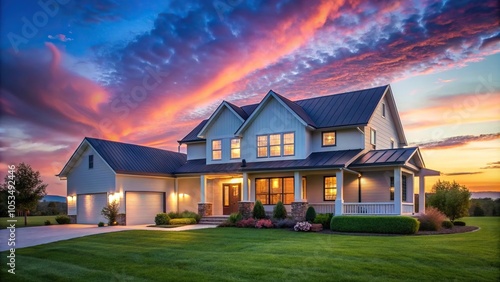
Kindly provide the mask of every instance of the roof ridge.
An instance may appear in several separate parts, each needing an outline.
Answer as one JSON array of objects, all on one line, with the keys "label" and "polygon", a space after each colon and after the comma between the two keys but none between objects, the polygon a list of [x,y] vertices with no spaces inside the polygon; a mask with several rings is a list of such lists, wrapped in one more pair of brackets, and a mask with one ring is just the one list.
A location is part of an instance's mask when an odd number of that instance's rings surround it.
[{"label": "roof ridge", "polygon": [[184,154],[182,153],[181,153],[169,150],[159,148],[148,146],[130,143],[128,143],[117,141],[103,139],[90,137],[85,137],[85,139],[90,140],[96,140],[110,143],[114,143],[126,145],[131,146],[141,147],[149,149],[153,149],[168,152],[178,154]]}]

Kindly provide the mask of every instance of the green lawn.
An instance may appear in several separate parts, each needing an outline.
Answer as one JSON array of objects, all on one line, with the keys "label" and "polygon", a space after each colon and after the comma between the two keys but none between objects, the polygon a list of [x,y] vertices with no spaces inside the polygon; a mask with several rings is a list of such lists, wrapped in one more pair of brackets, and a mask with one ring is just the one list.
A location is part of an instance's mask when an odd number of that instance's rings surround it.
[{"label": "green lawn", "polygon": [[[45,225],[44,222],[49,219],[52,224],[56,224],[58,223],[54,220],[56,216],[28,216],[28,225],[26,226],[38,226]],[[13,218],[5,217],[0,217],[0,229],[4,229],[12,223],[16,223],[16,228],[22,227],[26,227],[24,225],[24,217],[17,217]],[[7,220],[17,220],[17,222],[7,222]]]},{"label": "green lawn", "polygon": [[459,280],[466,281],[500,281],[499,243],[500,239],[500,218],[465,218],[468,224],[482,227],[480,231],[463,234],[424,236],[364,236],[300,233],[283,230],[269,230],[222,228],[182,232],[140,231],[128,231],[91,236],[29,248],[16,250],[16,276],[6,273],[6,252],[0,254],[2,276],[14,281],[122,281],[145,281],[149,280],[178,281],[332,281],[344,280],[365,281],[398,281],[402,280],[431,281]]}]

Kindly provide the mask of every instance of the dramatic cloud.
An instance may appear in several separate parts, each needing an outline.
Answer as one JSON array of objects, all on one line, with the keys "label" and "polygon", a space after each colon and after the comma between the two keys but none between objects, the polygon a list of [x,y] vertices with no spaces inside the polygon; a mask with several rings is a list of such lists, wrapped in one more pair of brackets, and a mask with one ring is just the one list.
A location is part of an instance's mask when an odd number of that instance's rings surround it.
[{"label": "dramatic cloud", "polygon": [[425,143],[412,144],[422,148],[429,149],[447,149],[464,146],[472,142],[488,141],[498,139],[500,138],[500,133],[495,133],[491,134],[483,134],[475,136],[473,135],[457,136],[446,138],[442,140],[438,141],[424,142]]},{"label": "dramatic cloud", "polygon": [[450,176],[454,176],[469,175],[474,175],[483,173],[481,172],[455,172],[453,173],[443,173],[443,175]]},{"label": "dramatic cloud", "polygon": [[495,162],[487,163],[487,166],[485,167],[480,168],[482,169],[499,169],[500,167],[500,161]]}]

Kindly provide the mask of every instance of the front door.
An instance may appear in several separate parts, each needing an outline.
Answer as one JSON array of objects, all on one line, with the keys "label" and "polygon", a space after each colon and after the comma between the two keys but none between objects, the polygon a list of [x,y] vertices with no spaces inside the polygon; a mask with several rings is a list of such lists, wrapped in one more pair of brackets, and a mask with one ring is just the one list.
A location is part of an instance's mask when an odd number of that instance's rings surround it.
[{"label": "front door", "polygon": [[223,214],[225,215],[229,215],[232,213],[238,212],[238,203],[241,199],[240,196],[241,184],[223,184]]}]

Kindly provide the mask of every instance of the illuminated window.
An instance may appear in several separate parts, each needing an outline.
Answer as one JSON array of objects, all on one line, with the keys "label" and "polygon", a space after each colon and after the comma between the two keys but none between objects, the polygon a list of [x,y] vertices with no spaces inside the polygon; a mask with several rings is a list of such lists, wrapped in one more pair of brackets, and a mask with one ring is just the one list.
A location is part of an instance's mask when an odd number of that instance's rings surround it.
[{"label": "illuminated window", "polygon": [[231,188],[227,185],[224,185],[223,188],[224,189],[223,194],[223,202],[224,206],[228,207],[230,203],[229,202],[229,188]]},{"label": "illuminated window", "polygon": [[94,157],[93,155],[89,155],[88,158],[88,167],[89,169],[93,169],[94,165]]},{"label": "illuminated window", "polygon": [[[402,184],[401,182],[402,188],[402,201],[405,202],[407,201],[407,192],[406,177],[404,174],[402,177]],[[393,201],[394,199],[394,189],[395,191],[394,184],[394,177],[390,177],[390,200]]]},{"label": "illuminated window", "polygon": [[287,133],[283,134],[283,144],[284,142],[283,149],[283,154],[286,156],[294,155],[294,134],[293,132],[291,133]]},{"label": "illuminated window", "polygon": [[270,156],[272,157],[277,156],[281,156],[281,135],[279,134],[273,134],[269,136],[270,138]]},{"label": "illuminated window", "polygon": [[322,146],[335,146],[336,144],[336,132],[334,131],[332,132],[323,132],[322,135]]},{"label": "illuminated window", "polygon": [[324,200],[327,201],[332,201],[336,200],[337,190],[336,176],[329,176],[324,178]]},{"label": "illuminated window", "polygon": [[268,136],[266,135],[262,135],[257,137],[257,151],[258,157],[267,157],[268,155]]},{"label": "illuminated window", "polygon": [[256,179],[256,200],[260,200],[263,204],[274,205],[279,201],[281,201],[285,204],[291,204],[294,200],[294,177],[289,177],[287,178],[272,178]]},{"label": "illuminated window", "polygon": [[212,159],[215,160],[221,160],[222,158],[222,147],[221,140],[212,140]]},{"label": "illuminated window", "polygon": [[372,128],[370,132],[370,141],[372,145],[376,145],[376,130]]},{"label": "illuminated window", "polygon": [[289,156],[294,155],[295,151],[295,147],[294,133],[293,132],[289,133],[283,133],[257,136],[257,156],[261,158],[271,156],[269,157]]},{"label": "illuminated window", "polygon": [[256,179],[255,183],[256,187],[256,200],[258,200],[263,204],[265,205],[268,204],[269,196],[269,179]]},{"label": "illuminated window", "polygon": [[240,158],[240,142],[241,140],[237,138],[233,139],[231,139],[231,158],[234,159]]}]

